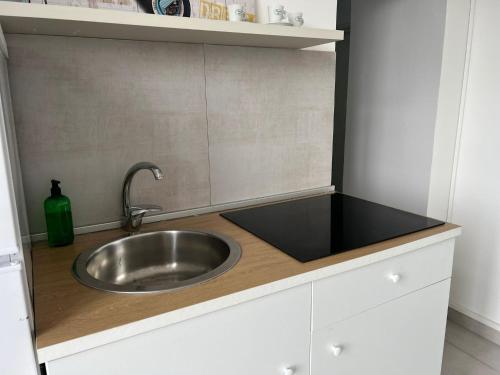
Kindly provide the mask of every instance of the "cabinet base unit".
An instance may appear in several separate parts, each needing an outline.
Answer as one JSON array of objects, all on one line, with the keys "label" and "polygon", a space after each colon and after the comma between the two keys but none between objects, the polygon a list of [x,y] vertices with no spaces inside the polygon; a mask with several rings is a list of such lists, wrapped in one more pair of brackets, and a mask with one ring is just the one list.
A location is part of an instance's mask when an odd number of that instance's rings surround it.
[{"label": "cabinet base unit", "polygon": [[[170,320],[169,313],[158,315],[154,325],[148,320],[141,320],[82,337],[83,344],[75,350],[75,340],[58,343],[54,350],[66,350],[46,360],[47,375],[200,375],[440,375],[443,351],[454,248],[455,235],[447,237],[431,237],[319,269],[280,281],[279,290],[276,284],[266,284],[267,290],[258,292],[258,286],[249,290],[252,294],[232,296],[231,304],[221,304],[221,297],[212,301],[218,305],[208,310],[200,303],[188,307],[198,311],[176,310],[176,320]],[[117,314],[123,309],[113,309]]]},{"label": "cabinet base unit", "polygon": [[312,344],[312,375],[323,375],[327,374],[344,375],[368,374],[373,375],[440,375],[447,313],[450,278],[443,281],[366,311],[313,333]]}]

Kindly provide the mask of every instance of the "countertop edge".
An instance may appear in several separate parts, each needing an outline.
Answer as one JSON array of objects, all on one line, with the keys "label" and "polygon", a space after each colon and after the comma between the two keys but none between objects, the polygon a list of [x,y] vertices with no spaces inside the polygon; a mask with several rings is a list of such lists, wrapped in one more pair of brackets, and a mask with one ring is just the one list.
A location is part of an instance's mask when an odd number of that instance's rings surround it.
[{"label": "countertop edge", "polygon": [[393,257],[408,253],[427,246],[457,237],[463,232],[460,226],[447,231],[439,233],[364,256],[272,282],[214,299],[175,310],[162,314],[91,334],[38,349],[37,352],[39,364],[56,360],[104,345],[145,333],[209,313],[279,292],[288,289],[381,261]]}]

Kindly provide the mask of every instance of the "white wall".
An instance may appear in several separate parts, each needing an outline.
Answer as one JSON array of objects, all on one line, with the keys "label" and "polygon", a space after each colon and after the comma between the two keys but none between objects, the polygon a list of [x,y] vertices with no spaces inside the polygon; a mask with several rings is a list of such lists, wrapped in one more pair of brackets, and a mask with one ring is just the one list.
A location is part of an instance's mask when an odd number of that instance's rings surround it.
[{"label": "white wall", "polygon": [[351,42],[344,173],[344,192],[381,203],[422,214],[426,214],[438,96],[446,9],[446,0],[376,0],[353,0],[351,12]]},{"label": "white wall", "polygon": [[[344,184],[346,192],[383,203],[464,225],[464,235],[458,239],[452,283],[451,307],[495,329],[500,330],[500,169],[498,165],[500,158],[500,53],[498,38],[500,34],[500,2],[496,0],[452,0],[446,1],[446,17],[444,17],[444,1],[426,1],[353,0],[346,153]],[[444,29],[444,43],[440,36]]]},{"label": "white wall", "polygon": [[493,328],[500,330],[500,139],[500,51],[499,46],[500,24],[500,2],[496,0],[476,0],[471,33],[470,60],[466,93],[464,99],[462,124],[452,205],[450,209],[450,219],[454,222],[464,225],[464,234],[457,242],[451,294],[451,306],[461,312]]}]

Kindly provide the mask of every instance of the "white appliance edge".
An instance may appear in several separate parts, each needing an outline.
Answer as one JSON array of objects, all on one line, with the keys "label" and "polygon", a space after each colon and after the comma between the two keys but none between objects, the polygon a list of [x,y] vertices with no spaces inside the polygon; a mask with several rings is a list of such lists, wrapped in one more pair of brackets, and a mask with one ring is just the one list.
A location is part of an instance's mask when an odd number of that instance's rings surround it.
[{"label": "white appliance edge", "polygon": [[0,220],[2,227],[0,234],[0,333],[0,374],[17,375],[38,375],[38,368],[34,344],[32,311],[26,271],[22,251],[22,242],[12,174],[7,131],[11,117],[10,101],[5,99],[10,97],[8,90],[8,77],[6,67],[7,49],[1,27],[0,30],[0,181]]}]

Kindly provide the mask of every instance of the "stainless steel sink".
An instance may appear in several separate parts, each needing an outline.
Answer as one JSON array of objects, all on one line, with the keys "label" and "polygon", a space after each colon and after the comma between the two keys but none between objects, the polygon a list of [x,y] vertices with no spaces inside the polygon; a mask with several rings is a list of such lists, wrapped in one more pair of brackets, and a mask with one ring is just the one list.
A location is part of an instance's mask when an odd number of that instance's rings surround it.
[{"label": "stainless steel sink", "polygon": [[102,290],[121,293],[145,293],[176,290],[190,286],[215,278],[235,266],[241,255],[241,247],[229,237],[211,232],[187,231],[162,231],[136,235],[114,241],[99,248],[83,252],[76,259],[73,265],[73,273],[77,280],[87,286]]}]

